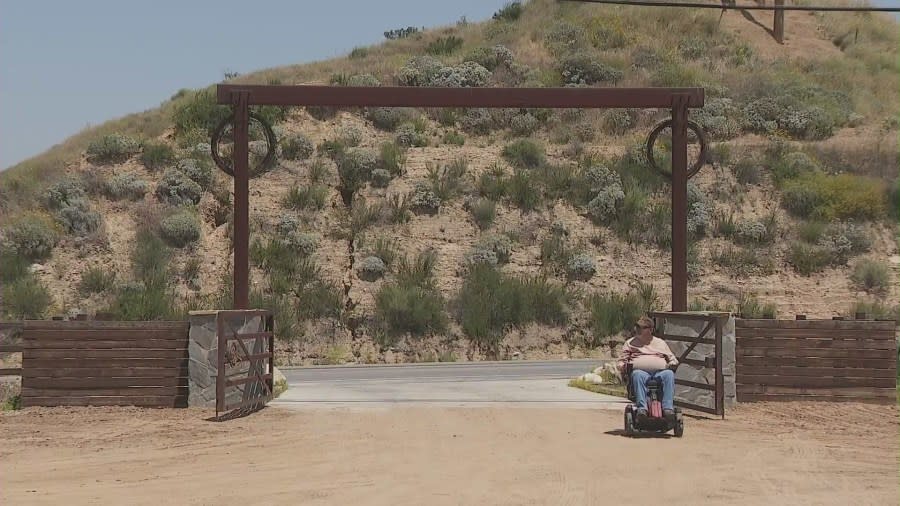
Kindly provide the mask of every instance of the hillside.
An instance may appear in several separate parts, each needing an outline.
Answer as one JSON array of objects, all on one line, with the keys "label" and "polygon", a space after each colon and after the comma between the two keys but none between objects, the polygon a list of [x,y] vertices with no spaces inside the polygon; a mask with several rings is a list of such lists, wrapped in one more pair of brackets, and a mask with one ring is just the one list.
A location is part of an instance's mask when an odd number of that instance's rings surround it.
[{"label": "hillside", "polygon": [[[320,110],[261,108],[258,112],[274,122],[280,145],[277,166],[251,181],[252,305],[273,309],[284,362],[321,363],[605,355],[640,310],[667,307],[669,300],[668,189],[639,153],[646,136],[668,111],[430,110]],[[787,44],[777,45],[753,16],[720,12],[568,4],[539,0],[504,8],[491,20],[413,32],[396,30],[385,43],[356,49],[345,58],[269,69],[229,80],[238,83],[448,86],[704,86],[708,105],[691,116],[712,135],[714,160],[691,183],[689,295],[693,308],[727,309],[750,315],[827,317],[852,314],[860,307],[881,317],[897,314],[899,259],[897,248],[898,186],[898,26],[891,17],[787,12]],[[2,309],[6,318],[43,317],[75,311],[105,311],[126,319],[175,318],[192,308],[227,307],[230,254],[230,180],[212,165],[208,152],[209,131],[227,111],[212,103],[213,88],[181,91],[158,108],[103,124],[0,174]]]}]

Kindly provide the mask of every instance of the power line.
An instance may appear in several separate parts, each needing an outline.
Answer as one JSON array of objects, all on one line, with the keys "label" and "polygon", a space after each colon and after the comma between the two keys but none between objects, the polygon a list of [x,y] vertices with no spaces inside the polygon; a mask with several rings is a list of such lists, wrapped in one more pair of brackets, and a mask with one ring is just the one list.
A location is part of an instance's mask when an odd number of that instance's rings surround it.
[{"label": "power line", "polygon": [[774,6],[744,5],[690,3],[655,0],[560,0],[567,2],[590,3],[617,5],[656,7],[700,8],[724,10],[795,11],[845,12],[900,12],[900,7],[827,6],[785,5]]}]

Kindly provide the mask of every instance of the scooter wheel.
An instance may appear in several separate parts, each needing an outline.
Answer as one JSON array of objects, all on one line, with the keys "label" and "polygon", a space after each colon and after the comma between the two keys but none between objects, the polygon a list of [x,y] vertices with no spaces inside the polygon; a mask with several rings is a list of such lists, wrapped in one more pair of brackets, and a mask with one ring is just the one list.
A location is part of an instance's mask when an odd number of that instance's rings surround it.
[{"label": "scooter wheel", "polygon": [[679,438],[683,436],[684,428],[684,423],[682,419],[678,419],[680,420],[677,420],[674,429],[674,435]]},{"label": "scooter wheel", "polygon": [[633,416],[631,412],[626,412],[624,415],[624,427],[625,435],[630,436],[634,435],[634,423]]}]

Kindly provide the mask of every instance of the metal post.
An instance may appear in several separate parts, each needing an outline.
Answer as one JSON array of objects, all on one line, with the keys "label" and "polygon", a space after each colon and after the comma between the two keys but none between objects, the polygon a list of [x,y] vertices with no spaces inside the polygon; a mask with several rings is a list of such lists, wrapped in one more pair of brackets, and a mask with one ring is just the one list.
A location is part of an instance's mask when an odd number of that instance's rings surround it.
[{"label": "metal post", "polygon": [[717,414],[721,415],[723,420],[725,417],[724,392],[724,373],[723,369],[724,365],[723,356],[724,352],[723,343],[723,319],[717,316],[715,319],[715,339],[716,373],[715,383],[716,406]]},{"label": "metal post", "polygon": [[240,91],[232,94],[234,114],[234,147],[233,151],[234,183],[234,257],[233,276],[234,286],[233,309],[247,309],[249,304],[249,172],[248,168],[249,118],[249,93],[245,91]]},{"label": "metal post", "polygon": [[780,44],[784,44],[784,15],[785,11],[782,9],[777,9],[777,7],[783,7],[785,2],[782,0],[775,0],[774,23],[773,30],[776,41]]},{"label": "metal post", "polygon": [[672,228],[672,311],[678,312],[687,310],[687,177],[687,143],[688,99],[687,95],[676,95],[673,100],[672,113],[673,120],[672,125]]}]

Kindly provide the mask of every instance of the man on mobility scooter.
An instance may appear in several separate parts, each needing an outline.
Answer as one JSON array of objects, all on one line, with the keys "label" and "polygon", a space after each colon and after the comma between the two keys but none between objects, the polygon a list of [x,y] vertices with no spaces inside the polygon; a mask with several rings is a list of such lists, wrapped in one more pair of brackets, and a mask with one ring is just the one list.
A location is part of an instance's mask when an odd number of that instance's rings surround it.
[{"label": "man on mobility scooter", "polygon": [[679,362],[664,340],[653,336],[654,323],[649,317],[641,316],[636,325],[636,335],[625,343],[617,361],[617,367],[626,385],[629,400],[635,403],[627,405],[624,418],[626,434],[631,435],[637,432],[652,432],[663,433],[673,430],[676,437],[681,437],[683,433],[683,420],[680,410],[674,407],[675,370]]}]

